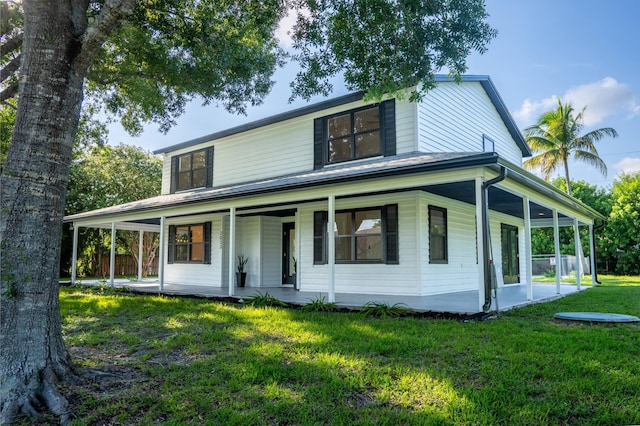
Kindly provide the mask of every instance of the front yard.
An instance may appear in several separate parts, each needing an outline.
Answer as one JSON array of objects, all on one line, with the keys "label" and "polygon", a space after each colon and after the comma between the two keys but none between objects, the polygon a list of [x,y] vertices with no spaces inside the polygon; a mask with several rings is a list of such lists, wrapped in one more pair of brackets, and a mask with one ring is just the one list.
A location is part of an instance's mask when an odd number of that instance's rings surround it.
[{"label": "front yard", "polygon": [[77,416],[72,424],[203,424],[290,425],[322,424],[345,425],[450,424],[454,425],[539,424],[640,424],[640,324],[600,325],[554,321],[553,314],[560,311],[597,311],[640,315],[640,277],[602,276],[603,285],[556,301],[507,312],[494,319],[481,322],[406,317],[378,318],[356,313],[304,312],[300,309],[251,307],[206,300],[133,295],[100,287],[73,287],[61,289],[61,305],[65,340],[76,364],[107,373],[93,383],[65,388]]}]

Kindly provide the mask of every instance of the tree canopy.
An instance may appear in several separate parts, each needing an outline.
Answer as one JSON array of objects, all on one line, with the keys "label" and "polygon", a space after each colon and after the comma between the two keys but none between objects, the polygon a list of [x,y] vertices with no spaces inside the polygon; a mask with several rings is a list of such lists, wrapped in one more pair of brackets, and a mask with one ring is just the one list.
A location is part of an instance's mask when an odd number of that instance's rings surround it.
[{"label": "tree canopy", "polygon": [[[126,145],[111,146],[107,145],[96,145],[81,152],[71,165],[66,201],[65,214],[69,215],[129,202],[160,195],[162,174],[162,161],[157,157],[137,147]],[[110,233],[105,234],[100,229],[81,228],[78,249],[79,254],[78,275],[83,276],[92,276],[96,274],[101,253],[106,249],[105,243],[110,241]],[[62,242],[61,275],[69,273],[72,254],[72,237],[70,232],[65,232]],[[125,231],[119,231],[117,244],[137,259],[138,253],[137,247],[138,241],[137,235],[133,238]],[[146,235],[144,249],[157,246],[157,236]],[[147,260],[151,255],[147,254]]]},{"label": "tree canopy", "polygon": [[557,109],[543,113],[536,123],[526,129],[526,140],[535,155],[524,162],[524,166],[529,169],[539,168],[544,178],[548,181],[553,173],[561,166],[564,170],[567,194],[572,195],[568,161],[572,157],[576,160],[593,166],[606,176],[607,170],[606,164],[599,156],[594,143],[606,137],[617,137],[617,130],[608,127],[598,129],[582,134],[584,109],[576,114],[572,105],[567,103],[563,104],[559,98]]},{"label": "tree canopy", "polygon": [[612,254],[616,259],[615,273],[634,275],[640,274],[640,171],[632,174],[622,174],[614,183],[611,193],[612,207],[605,235],[611,243],[611,250],[616,251]]},{"label": "tree canopy", "polygon": [[[24,0],[23,26],[13,25],[22,41],[19,52],[9,63],[19,64],[18,99],[12,137],[0,178],[0,249],[3,255],[0,276],[1,319],[0,328],[0,381],[3,385],[0,406],[0,423],[10,423],[18,413],[37,414],[35,401],[41,401],[65,423],[70,417],[67,400],[58,390],[58,381],[77,377],[62,337],[59,309],[58,282],[61,231],[67,185],[82,105],[86,94],[121,119],[127,130],[136,133],[144,121],[154,121],[165,131],[183,111],[187,102],[198,97],[206,103],[217,102],[231,112],[243,112],[247,105],[259,104],[272,87],[271,74],[289,56],[299,64],[301,70],[292,86],[292,95],[305,97],[330,91],[329,77],[342,73],[349,89],[367,91],[372,97],[403,90],[414,83],[413,99],[433,85],[433,74],[446,66],[455,77],[466,70],[466,57],[472,50],[482,52],[496,33],[485,21],[487,16],[483,0],[450,0],[403,2],[388,0],[178,0],[72,0],[66,1]],[[288,12],[297,13],[297,23],[292,30],[294,52],[284,52],[275,35],[279,20]],[[1,102],[14,84],[2,79]],[[2,30],[2,47],[12,37]]]}]

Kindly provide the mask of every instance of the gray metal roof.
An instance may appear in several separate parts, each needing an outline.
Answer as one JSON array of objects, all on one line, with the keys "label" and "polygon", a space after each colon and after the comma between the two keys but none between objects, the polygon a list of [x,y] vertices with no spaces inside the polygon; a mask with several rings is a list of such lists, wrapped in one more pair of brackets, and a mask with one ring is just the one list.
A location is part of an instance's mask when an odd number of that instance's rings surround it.
[{"label": "gray metal roof", "polygon": [[159,196],[73,215],[64,217],[65,222],[103,217],[159,209],[181,205],[214,201],[246,196],[316,187],[324,185],[373,178],[440,170],[452,170],[457,168],[493,164],[497,163],[499,156],[494,153],[421,153],[416,152],[407,154],[342,164],[331,167],[250,182],[199,190],[189,191]]}]

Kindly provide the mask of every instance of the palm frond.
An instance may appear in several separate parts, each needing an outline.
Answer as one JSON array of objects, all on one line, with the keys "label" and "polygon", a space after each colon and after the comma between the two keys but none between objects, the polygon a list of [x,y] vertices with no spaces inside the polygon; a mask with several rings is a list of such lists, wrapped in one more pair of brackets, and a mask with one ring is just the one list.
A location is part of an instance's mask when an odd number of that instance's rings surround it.
[{"label": "palm frond", "polygon": [[617,132],[612,128],[597,129],[581,135],[585,108],[576,113],[572,105],[568,103],[563,104],[558,97],[558,108],[543,113],[535,124],[525,129],[525,138],[529,147],[535,155],[523,163],[524,167],[530,170],[539,170],[543,178],[548,181],[555,172],[561,167],[565,169],[565,173],[568,177],[567,161],[572,155],[577,160],[591,165],[606,176],[607,169],[605,163],[599,156],[594,143],[606,137],[617,137]]},{"label": "palm frond", "polygon": [[592,166],[598,170],[603,176],[607,177],[607,167],[604,161],[596,154],[586,151],[578,150],[574,152],[574,158],[578,161],[586,163]]}]

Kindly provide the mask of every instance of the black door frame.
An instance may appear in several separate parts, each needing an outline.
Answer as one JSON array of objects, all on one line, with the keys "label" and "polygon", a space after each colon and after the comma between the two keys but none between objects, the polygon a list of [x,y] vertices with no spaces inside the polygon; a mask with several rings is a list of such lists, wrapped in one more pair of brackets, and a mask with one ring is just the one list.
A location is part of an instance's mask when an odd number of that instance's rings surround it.
[{"label": "black door frame", "polygon": [[[293,266],[294,274],[289,274],[292,268],[291,259],[295,262],[295,253],[289,253],[295,248],[291,246],[291,240],[292,232],[295,232],[295,222],[286,222],[282,224],[282,284],[292,284],[296,289],[296,281],[295,264]],[[295,233],[293,235],[295,239]]]},{"label": "black door frame", "polygon": [[[519,230],[517,226],[501,223],[501,235],[502,267],[503,280],[505,284],[512,284],[520,282],[519,257]],[[508,280],[504,280],[507,276],[516,278],[516,281]],[[515,248],[515,259],[511,258],[514,251],[511,248]],[[506,240],[507,247],[505,247],[505,231],[507,234],[507,242]],[[511,266],[515,266],[515,271],[511,270]]]}]

